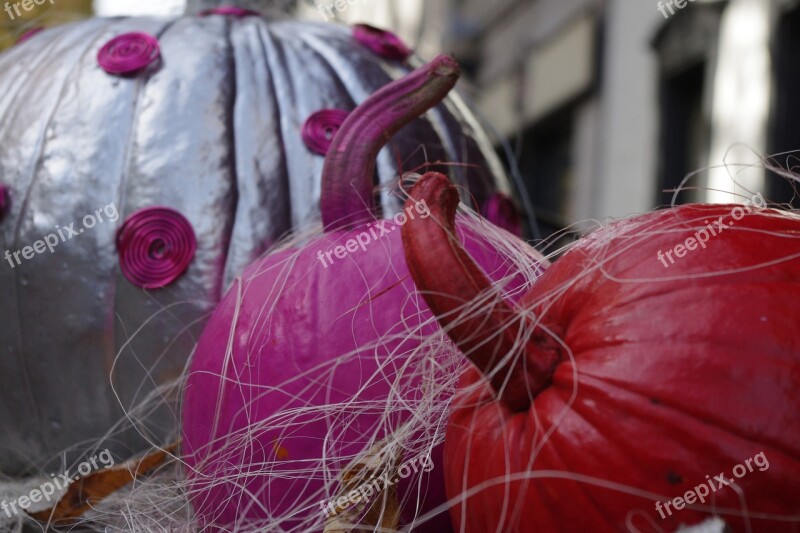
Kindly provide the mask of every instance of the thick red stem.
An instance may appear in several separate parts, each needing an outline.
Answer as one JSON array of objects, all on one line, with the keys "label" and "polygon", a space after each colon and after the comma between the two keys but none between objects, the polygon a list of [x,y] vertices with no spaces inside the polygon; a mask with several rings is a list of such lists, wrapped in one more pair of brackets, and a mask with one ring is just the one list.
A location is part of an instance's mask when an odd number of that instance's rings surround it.
[{"label": "thick red stem", "polygon": [[532,327],[512,305],[504,301],[499,294],[495,299],[488,301],[485,313],[476,313],[476,307],[465,305],[491,294],[492,284],[458,240],[455,229],[455,219],[459,198],[457,190],[444,175],[432,172],[423,176],[411,191],[407,206],[424,201],[430,210],[431,217],[410,219],[401,229],[406,259],[412,277],[426,302],[452,340],[484,375],[490,376],[491,383],[500,398],[514,413],[526,410],[535,396],[550,384],[554,369],[559,360],[558,350],[551,345],[549,349],[536,345],[542,340],[543,332],[531,331],[526,337],[521,329]]},{"label": "thick red stem", "polygon": [[460,68],[452,58],[442,55],[422,67],[376,91],[352,112],[340,127],[326,156],[322,177],[322,191],[321,204],[322,220],[326,231],[337,229],[349,229],[356,225],[374,219],[375,215],[374,185],[373,180],[378,153],[394,134],[407,124],[443,100],[455,85],[460,75]]}]

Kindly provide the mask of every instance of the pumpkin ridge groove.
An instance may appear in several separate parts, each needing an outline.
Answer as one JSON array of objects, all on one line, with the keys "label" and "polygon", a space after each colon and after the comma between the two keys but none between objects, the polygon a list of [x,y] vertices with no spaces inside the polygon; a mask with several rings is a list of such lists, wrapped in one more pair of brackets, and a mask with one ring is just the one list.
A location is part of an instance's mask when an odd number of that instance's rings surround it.
[{"label": "pumpkin ridge groove", "polygon": [[331,75],[332,79],[341,90],[341,94],[346,96],[351,107],[354,108],[357,104],[351,96],[351,93],[344,80],[329,58],[319,49],[317,37],[316,35],[304,34],[300,33],[298,36],[302,43],[314,51]]},{"label": "pumpkin ridge groove", "polygon": [[[30,75],[43,64],[44,60],[37,57],[35,61],[29,65],[27,70],[22,73],[23,75],[14,78],[15,83],[11,83],[2,94],[7,98],[8,105],[4,111],[0,108],[0,139],[10,123],[6,118],[8,114],[12,113],[16,108],[12,104],[22,90],[28,80],[34,76]],[[58,43],[57,38],[50,41],[44,52],[48,52]],[[7,52],[8,56],[1,58],[10,62],[14,52],[13,48]],[[5,68],[6,61],[0,61],[0,71]],[[53,54],[44,53],[40,58],[50,58]],[[58,37],[62,38],[67,32],[62,32]],[[3,88],[0,85],[0,92]]]},{"label": "pumpkin ridge groove", "polygon": [[[315,33],[310,32],[306,34],[298,34],[300,40],[318,55],[323,63],[326,65],[336,81],[344,91],[353,108],[359,104],[352,95],[362,92],[365,99],[370,94],[367,90],[363,81],[357,87],[356,85],[360,80],[355,80],[349,85],[346,80],[340,73],[345,71],[345,65],[339,64],[338,67],[335,61],[337,58],[336,54],[331,54],[329,50],[331,45],[323,40]],[[387,79],[382,82],[381,87],[391,82],[394,79],[383,71]],[[402,75],[408,74],[412,70],[405,67],[399,67]],[[343,38],[349,39],[352,36],[348,33]]]},{"label": "pumpkin ridge groove", "polygon": [[43,130],[39,134],[37,143],[36,152],[34,156],[34,165],[30,177],[27,181],[27,185],[22,197],[22,201],[19,203],[20,207],[19,216],[16,222],[12,244],[15,248],[19,248],[19,234],[24,212],[28,205],[32,187],[34,186],[37,171],[40,167],[41,162],[41,158],[45,143],[45,137],[57,110],[60,106],[68,80],[71,79],[77,67],[80,63],[86,53],[92,46],[96,42],[93,39],[82,52],[76,56],[76,59],[72,66],[66,71],[61,82],[61,86],[54,104],[48,113],[48,117],[44,124]]},{"label": "pumpkin ridge groove", "polygon": [[[547,465],[543,470],[562,470],[567,476],[575,469],[570,466],[571,461],[565,461],[558,452],[561,449],[569,449],[569,435],[561,433],[551,424],[544,432],[548,435],[547,440],[537,447],[538,452],[537,457],[544,452],[551,460],[545,459]],[[576,406],[585,406],[585,403],[569,400],[558,394],[552,401],[557,401],[564,405],[564,409],[569,409],[569,414],[577,418],[590,427],[606,440],[614,445],[618,459],[629,461],[629,449],[623,445],[629,443],[623,439],[619,441],[611,437],[618,436],[612,432],[604,431],[605,425],[592,420],[577,409]],[[614,531],[618,530],[603,511],[603,504],[589,489],[603,486],[567,477],[554,477],[553,481],[568,481],[574,483],[587,502],[592,507],[594,519],[599,519],[608,525],[607,531]],[[549,504],[553,504],[552,498],[548,499],[543,497],[548,491],[543,490],[548,477],[541,480],[532,479],[533,487],[537,489],[541,499]],[[600,474],[589,472],[579,472],[578,476],[599,478]],[[560,415],[555,421],[557,425],[565,421]],[[653,476],[640,475],[640,479],[646,479]],[[536,440],[532,437],[527,437],[532,443]],[[556,459],[559,465],[553,464],[552,459]],[[530,425],[529,430],[540,426]],[[631,485],[630,488],[639,489]],[[554,517],[548,513],[548,517]],[[533,409],[531,413],[537,412]]]},{"label": "pumpkin ridge groove", "polygon": [[227,287],[227,272],[229,272],[229,259],[231,255],[231,244],[233,240],[239,201],[239,176],[237,170],[237,154],[235,114],[238,92],[235,51],[232,38],[233,24],[229,17],[225,17],[226,30],[224,34],[227,47],[226,59],[228,64],[229,74],[226,79],[229,85],[230,102],[226,109],[226,120],[228,127],[228,144],[230,148],[228,164],[232,178],[231,189],[233,198],[231,200],[231,215],[226,232],[226,239],[221,251],[223,256],[220,260],[221,273],[214,294],[215,301],[221,300]]},{"label": "pumpkin ridge groove", "polygon": [[[348,98],[359,92],[364,92],[363,100],[371,95],[364,85],[356,87],[357,79],[348,85],[344,77],[340,76],[338,72],[347,72],[340,64],[338,69],[334,60],[339,59],[335,54],[331,54],[328,49],[331,46],[320,40],[319,36],[310,33],[303,36],[303,42],[309,44],[330,69],[336,79],[345,89]],[[390,150],[393,142],[397,142],[399,134],[388,142],[385,147],[380,150],[377,159],[375,173],[373,177],[373,186],[377,189],[386,185],[393,185],[397,180],[397,174],[400,170],[391,155],[387,155],[386,150]],[[386,212],[391,210],[391,201],[385,203],[380,192],[375,193],[375,216],[379,219],[383,217]],[[381,174],[380,169],[382,165],[392,166],[393,171],[386,174],[385,184],[381,182]],[[404,65],[400,65],[396,67],[402,77],[414,70]],[[392,82],[394,78],[384,71],[387,79],[383,83],[382,87]],[[354,98],[350,98],[352,110],[360,104]],[[349,39],[353,37],[348,33],[345,38]]]},{"label": "pumpkin ridge groove", "polygon": [[[41,157],[44,149],[47,132],[62,101],[67,83],[73,76],[87,51],[94,45],[96,39],[93,39],[81,53],[77,54],[74,63],[65,71],[55,102],[48,113],[48,117],[38,138],[33,167],[20,203],[19,213],[13,230],[12,249],[19,249],[20,232],[24,214],[29,204],[30,195],[35,182],[37,172],[41,165]],[[34,395],[26,358],[23,353],[24,349],[24,329],[17,323],[17,333],[19,366],[30,406],[36,420],[36,433],[41,441],[45,439],[45,431],[42,422],[43,417],[40,405]],[[16,309],[22,309],[20,278],[15,269],[13,273],[14,284],[16,288]],[[48,63],[43,61],[42,66]],[[71,37],[68,33],[66,37]]]},{"label": "pumpkin ridge groove", "polygon": [[[129,181],[133,149],[136,139],[135,133],[138,127],[140,106],[139,101],[143,86],[149,77],[149,72],[145,75],[136,75],[135,84],[132,90],[132,106],[127,139],[121,159],[121,166],[118,183],[118,207],[119,215],[118,223],[120,228],[126,219],[126,215],[124,211],[127,194],[126,186]],[[111,321],[111,335],[114,348],[110,360],[107,364],[108,372],[108,384],[112,390],[116,390],[115,379],[115,371],[118,360],[118,356],[130,342],[131,338],[118,316],[115,320]],[[113,309],[119,309],[119,303],[117,299],[119,293],[118,288],[120,282],[128,283],[117,266],[117,269],[110,277],[111,288],[109,289],[112,294],[110,298],[113,303]],[[169,29],[179,19],[173,19],[165,22],[157,32],[152,33],[159,42]],[[124,341],[120,342],[120,333],[122,334]],[[123,22],[131,19],[122,19]],[[113,22],[120,22],[118,19]]]},{"label": "pumpkin ridge groove", "polygon": [[[135,86],[133,90],[133,106],[129,132],[127,138],[128,140],[125,147],[123,155],[123,166],[119,183],[120,193],[118,203],[120,209],[124,209],[126,197],[126,185],[130,172],[131,156],[136,138],[134,134],[138,126],[139,110],[139,99],[143,84],[147,81],[147,77],[137,76],[135,82]],[[174,23],[177,19],[166,22],[162,28],[154,35],[159,42],[163,36]],[[120,220],[125,220],[125,213],[120,211]]]},{"label": "pumpkin ridge groove", "polygon": [[[278,55],[278,46],[275,38],[269,25],[260,25],[258,32],[261,37],[260,42],[260,47],[263,55],[264,63],[268,66],[267,71],[271,88],[271,93],[277,115],[278,115],[275,125],[275,132],[281,146],[285,146],[287,140],[283,130],[283,119],[282,104],[286,103],[281,101],[278,96],[280,92],[275,82],[273,73],[277,71],[267,46],[268,41],[276,58]],[[289,162],[285,155],[281,153],[281,165],[283,172],[279,173],[288,197],[286,205],[287,216],[291,222],[294,218],[292,200],[292,180],[290,174],[290,167]],[[285,76],[288,70],[282,62],[282,74]],[[287,109],[292,108],[291,104],[288,104]]]},{"label": "pumpkin ridge groove", "polygon": [[[572,390],[564,397],[551,386],[542,393],[538,399],[549,393],[553,398],[548,401],[557,401],[563,405],[559,416],[546,428],[542,427],[543,421],[539,418],[538,423],[522,428],[519,434],[520,438],[519,445],[524,441],[534,443],[530,451],[536,456],[526,463],[526,471],[536,471],[532,464],[543,454],[551,460],[544,459],[548,463],[544,470],[560,470],[567,474],[571,473],[568,464],[558,452],[561,447],[556,441],[566,437],[557,431],[557,426],[564,421],[564,417],[569,414],[582,420],[588,425],[600,432],[598,428],[579,412],[573,408],[577,399],[572,397]],[[578,480],[565,478],[541,479],[534,478],[527,481],[530,487],[538,493],[541,501],[553,504],[552,499],[545,487],[548,481],[564,480],[575,484],[582,495],[591,506],[595,516],[609,523],[609,531],[614,529],[602,513],[602,508],[587,489],[591,486]],[[515,413],[514,416],[522,420],[520,417],[530,416],[529,413]],[[536,413],[537,398],[532,401],[534,406],[530,413]],[[548,518],[551,522],[556,518],[548,513]],[[558,461],[557,465],[551,461]]]}]

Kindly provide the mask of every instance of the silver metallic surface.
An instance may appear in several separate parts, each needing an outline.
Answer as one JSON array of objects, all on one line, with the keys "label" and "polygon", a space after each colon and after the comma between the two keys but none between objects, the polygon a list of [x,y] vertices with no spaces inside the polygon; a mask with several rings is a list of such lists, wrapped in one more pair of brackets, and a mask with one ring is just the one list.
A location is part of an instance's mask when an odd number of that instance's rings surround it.
[{"label": "silver metallic surface", "polygon": [[[147,415],[147,422],[132,429],[124,414],[161,384],[180,376],[207,315],[233,278],[288,230],[308,228],[317,221],[323,158],[306,149],[299,134],[307,116],[327,106],[351,109],[373,91],[410,70],[381,60],[352,40],[349,28],[310,23],[215,16],[171,19],[137,18],[95,19],[48,30],[0,55],[0,182],[11,187],[11,211],[0,224],[0,254],[17,251],[72,223],[80,229],[84,217],[114,203],[121,217],[115,221],[106,220],[78,236],[13,267],[0,256],[0,472],[14,475],[58,466],[57,453],[68,450],[71,459],[95,444],[121,458],[147,446],[146,437],[158,443],[177,427],[176,413],[165,407]],[[509,190],[500,163],[461,98],[457,96],[402,131],[379,158],[379,180],[386,185],[396,180],[398,156],[407,170],[429,159],[478,164],[478,169],[453,167],[450,175],[480,202],[498,188]],[[199,250],[186,275],[164,290],[147,292],[132,285],[120,274],[114,243],[115,232],[129,213],[154,204],[176,208],[193,223]],[[111,77],[97,66],[96,52],[110,38],[129,31],[146,31],[159,37],[163,63],[151,72],[130,78]],[[386,193],[381,199],[385,214],[393,213],[401,204]]]}]

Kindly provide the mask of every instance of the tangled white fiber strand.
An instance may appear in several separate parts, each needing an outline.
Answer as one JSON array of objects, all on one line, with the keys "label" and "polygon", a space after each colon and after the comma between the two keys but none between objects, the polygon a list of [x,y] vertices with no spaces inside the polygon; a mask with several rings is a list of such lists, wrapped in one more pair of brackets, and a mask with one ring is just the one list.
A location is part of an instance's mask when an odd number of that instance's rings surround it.
[{"label": "tangled white fiber strand", "polygon": [[[268,461],[242,473],[228,472],[216,479],[208,480],[200,487],[186,483],[186,464],[177,452],[162,466],[99,501],[67,530],[78,531],[159,531],[182,532],[199,531],[200,525],[189,501],[203,496],[191,490],[205,491],[217,484],[234,482],[244,490],[231,495],[240,510],[262,505],[258,496],[243,489],[252,475],[268,481],[273,476],[301,480],[324,479],[324,488],[316,493],[286,495],[292,505],[290,529],[281,525],[286,516],[270,516],[268,509],[262,509],[263,521],[240,521],[226,531],[248,532],[395,531],[377,526],[367,528],[356,524],[328,522],[319,505],[345,495],[353,486],[344,483],[341,473],[360,463],[367,477],[379,477],[387,473],[396,478],[399,462],[422,464],[434,449],[442,444],[452,399],[462,370],[468,364],[432,316],[421,316],[425,306],[418,292],[410,292],[403,308],[412,310],[391,334],[377,332],[373,344],[339,355],[306,372],[313,373],[315,382],[335,386],[331,379],[339,365],[372,350],[379,371],[361,377],[364,389],[393,375],[389,396],[370,400],[355,396],[344,402],[307,405],[274,413],[267,418],[255,420],[241,432],[226,435],[217,452],[219,458],[259,443],[253,436],[267,432],[290,433],[298,420],[325,420],[328,428],[323,455],[312,460],[283,458],[280,470]],[[488,223],[463,205],[459,206],[461,228],[468,227],[509,264],[509,275],[497,281],[479,300],[464,304],[458,311],[459,320],[483,315],[497,297],[515,300],[530,289],[541,274],[540,257],[522,241]],[[162,386],[126,416],[118,425],[138,427],[150,411],[180,397],[185,377]],[[370,428],[360,454],[342,454],[341,430],[366,413],[380,415],[380,423]],[[271,268],[291,270],[299,250],[322,234],[321,227],[288,238],[269,253],[287,252],[283,260]],[[528,472],[525,478],[566,477],[582,482],[658,498],[635,488],[561,472]],[[2,531],[36,531],[43,526],[23,517],[0,523]],[[418,477],[411,476],[412,489],[397,496],[408,499],[411,507],[428,490]],[[418,512],[413,527],[433,518],[456,500],[466,500],[466,493],[427,513]],[[762,165],[778,175],[797,181],[793,174],[764,159]],[[699,531],[722,531],[716,517]],[[384,346],[396,346],[398,342],[409,351],[382,353]],[[0,496],[20,489],[21,485],[0,485]],[[377,506],[380,514],[392,512],[388,499]],[[396,424],[398,410],[409,414],[402,425]],[[605,258],[600,257],[590,269],[602,269]],[[153,451],[163,449],[168,443],[153,443]],[[564,253],[564,248],[550,252],[549,257]],[[173,435],[177,441],[181,430],[176,427]],[[528,339],[520,338],[516,341],[522,346]],[[177,414],[180,405],[170,403]],[[548,437],[540,434],[541,446]],[[364,294],[364,301],[370,301],[371,294]],[[379,240],[371,246],[386,246]],[[511,475],[497,482],[509,482]]]},{"label": "tangled white fiber strand", "polygon": [[[305,398],[316,385],[331,393],[337,388],[336,373],[346,363],[372,358],[375,370],[365,370],[359,381],[360,391],[388,387],[388,395],[376,398],[368,393],[333,403],[299,403],[258,420],[253,419],[248,426],[213,443],[205,464],[198,466],[200,481],[191,487],[203,492],[234,482],[244,485],[255,476],[268,481],[289,478],[302,484],[303,480],[322,480],[324,486],[319,490],[302,487],[300,493],[285,493],[275,497],[286,510],[275,517],[273,509],[264,509],[256,494],[243,493],[231,495],[240,517],[234,529],[238,531],[311,531],[359,528],[355,522],[359,513],[337,516],[328,520],[320,513],[321,503],[337,499],[361,483],[350,483],[345,491],[339,471],[350,472],[356,464],[366,464],[362,482],[382,476],[395,479],[399,463],[420,465],[442,443],[451,396],[464,361],[430,315],[423,315],[424,306],[418,293],[410,290],[400,304],[403,311],[398,323],[386,328],[385,322],[374,322],[374,339],[366,344],[359,338],[355,349],[320,362],[311,368],[304,367],[291,380],[310,384],[303,390],[290,393]],[[531,286],[539,271],[530,250],[509,235],[488,225],[473,213],[464,211],[474,232],[487,238],[487,248],[507,251],[510,261],[516,261],[510,272],[527,273],[526,282],[516,286],[508,297],[518,296]],[[303,424],[320,423],[327,427],[321,457],[309,457],[305,454],[294,462],[288,450],[285,457],[280,457],[280,442]],[[294,289],[289,273],[301,268],[296,250],[308,240],[302,239],[281,248],[290,252],[277,261],[264,264],[251,277],[268,276],[279,280],[272,289],[282,294]],[[276,311],[270,304],[274,295],[264,296],[257,323],[248,331],[256,352],[271,341],[267,329],[272,327],[271,318]],[[385,252],[387,270],[392,270],[391,259],[396,260],[398,240],[373,241],[370,262],[380,261]],[[414,505],[428,489],[421,477],[411,476],[412,490],[404,491],[398,487],[399,506]],[[390,279],[369,287],[355,299],[367,306],[380,305],[379,295],[395,282]],[[247,455],[268,456],[263,464],[248,464],[246,472],[238,472],[239,451]],[[250,451],[265,445],[265,434],[276,442],[276,457]],[[365,442],[356,453],[347,450],[350,444],[345,433],[359,427],[358,443]],[[480,315],[494,294],[486,294],[485,301],[470,303],[468,313]],[[390,491],[383,490],[380,513],[391,513]],[[244,518],[246,512],[256,505],[265,519],[255,522]],[[240,370],[225,358],[225,380]],[[379,417],[374,425],[363,422],[364,417]],[[353,291],[364,290],[360,282],[353,280]],[[510,279],[501,279],[497,287],[506,287]],[[268,388],[282,390],[282,386],[270,383]],[[404,423],[398,425],[398,413],[403,413]],[[219,463],[234,466],[219,471]],[[340,334],[349,335],[346,325]],[[238,299],[235,314],[240,311]]]},{"label": "tangled white fiber strand", "polygon": [[[361,378],[364,389],[392,377],[387,398],[365,399],[357,395],[344,402],[305,406],[276,412],[267,418],[254,421],[242,431],[226,435],[215,451],[216,457],[224,457],[244,448],[259,445],[253,436],[266,432],[291,432],[299,420],[324,420],[329,428],[323,455],[312,460],[284,458],[280,470],[274,469],[277,463],[267,462],[240,474],[228,471],[216,479],[189,486],[184,475],[188,467],[178,454],[169,453],[171,460],[100,501],[64,530],[81,531],[198,531],[201,525],[189,502],[203,494],[192,494],[192,490],[205,491],[217,484],[234,482],[242,486],[252,476],[263,476],[267,484],[272,476],[288,476],[295,480],[324,479],[324,489],[318,492],[286,495],[291,501],[291,515],[273,516],[264,508],[260,514],[269,517],[262,520],[241,520],[227,530],[241,532],[318,532],[326,528],[326,519],[320,504],[348,493],[353,486],[344,491],[341,472],[356,464],[365,464],[364,482],[390,473],[396,479],[400,464],[426,464],[432,450],[443,443],[449,407],[461,371],[467,363],[430,314],[420,316],[426,307],[419,293],[408,293],[403,321],[389,335],[378,331],[372,344],[332,358],[305,372],[313,374],[315,382],[335,387],[332,377],[338,367],[352,358],[373,352],[379,370]],[[496,282],[493,291],[480,300],[464,305],[463,316],[481,315],[502,290],[505,298],[516,299],[527,291],[541,274],[536,253],[520,240],[492,225],[462,205],[460,209],[460,227],[469,229],[486,240],[486,245],[509,262],[511,275]],[[133,409],[128,410],[114,431],[130,426],[140,428],[150,412],[169,401],[175,414],[180,412],[177,402],[184,384],[185,376],[158,389]],[[359,455],[341,453],[343,428],[350,426],[364,413],[379,415],[380,421],[364,435],[367,444]],[[269,253],[290,252],[272,268],[290,271],[299,249],[322,234],[321,227],[285,239]],[[407,480],[411,489],[397,494],[401,508],[414,504],[428,490],[418,475],[412,474]],[[240,510],[263,505],[255,494],[242,490],[241,494],[230,494]],[[339,524],[345,530],[382,530],[350,524],[342,516],[327,519],[329,531]],[[41,525],[20,517],[13,523],[3,524],[7,531],[21,531],[23,521],[35,532]],[[414,526],[448,510],[440,509],[416,520]],[[153,442],[152,452],[165,449],[169,442]],[[385,353],[386,347],[399,345],[410,350]],[[402,425],[397,424],[397,413],[400,409],[407,414]],[[280,522],[293,517],[292,527],[286,528]],[[374,241],[372,247],[387,246],[380,241]],[[177,426],[174,432],[175,441],[181,435]]]}]

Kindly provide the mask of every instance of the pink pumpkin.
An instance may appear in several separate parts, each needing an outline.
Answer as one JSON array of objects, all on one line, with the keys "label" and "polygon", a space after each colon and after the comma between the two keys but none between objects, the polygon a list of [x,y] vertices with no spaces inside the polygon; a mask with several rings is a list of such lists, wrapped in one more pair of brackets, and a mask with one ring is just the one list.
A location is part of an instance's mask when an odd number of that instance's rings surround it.
[{"label": "pink pumpkin", "polygon": [[[405,261],[399,227],[409,219],[429,216],[426,206],[420,203],[385,222],[375,219],[373,181],[376,154],[389,137],[409,121],[439,102],[454,85],[460,69],[451,59],[443,56],[372,95],[348,117],[337,134],[326,159],[321,203],[326,233],[302,247],[270,254],[250,266],[235,283],[208,323],[194,356],[184,394],[183,434],[193,506],[207,526],[223,528],[257,525],[320,531],[327,520],[323,508],[329,498],[339,495],[341,473],[348,462],[369,453],[375,443],[387,441],[404,446],[403,462],[421,465],[430,454],[433,470],[422,468],[404,481],[396,479],[405,524],[445,501],[441,460],[441,430],[434,415],[427,424],[420,420],[431,402],[425,387],[435,375],[455,375],[461,367],[455,352],[451,368],[444,362],[438,371],[421,341],[434,335],[439,327],[416,291]],[[459,239],[493,280],[511,278],[507,288],[522,287],[524,278],[509,275],[511,263],[481,236],[481,229],[468,229],[460,218]],[[446,511],[414,527],[415,531],[443,532],[451,529]],[[379,495],[363,493],[367,501]],[[447,398],[434,400],[445,406]]]}]

